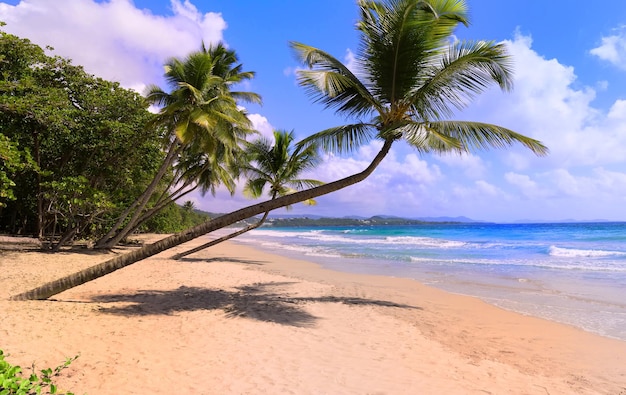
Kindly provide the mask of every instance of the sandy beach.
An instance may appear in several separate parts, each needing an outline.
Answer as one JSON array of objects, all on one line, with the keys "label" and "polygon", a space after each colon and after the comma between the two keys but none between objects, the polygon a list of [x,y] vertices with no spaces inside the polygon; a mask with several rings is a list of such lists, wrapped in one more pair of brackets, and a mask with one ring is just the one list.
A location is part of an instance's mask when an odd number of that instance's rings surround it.
[{"label": "sandy beach", "polygon": [[626,342],[603,337],[568,326],[503,310],[469,297],[444,292],[407,279],[342,273],[324,269],[315,264],[272,255],[235,242],[225,243],[175,262],[168,257],[207,240],[201,238],[60,294],[50,301],[8,301],[12,295],[125,252],[121,249],[107,253],[85,251],[50,254],[34,251],[0,250],[0,345],[11,363],[28,368],[34,363],[37,368],[56,367],[68,357],[81,354],[58,379],[61,389],[89,395],[139,394],[626,394]]}]

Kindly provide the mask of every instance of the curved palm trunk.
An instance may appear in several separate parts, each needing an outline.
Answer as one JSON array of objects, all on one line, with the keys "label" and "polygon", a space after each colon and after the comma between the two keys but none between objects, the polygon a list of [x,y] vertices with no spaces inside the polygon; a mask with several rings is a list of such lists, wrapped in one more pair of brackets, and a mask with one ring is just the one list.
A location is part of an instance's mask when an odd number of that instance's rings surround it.
[{"label": "curved palm trunk", "polygon": [[321,186],[298,192],[246,207],[228,214],[216,218],[126,254],[120,256],[25,292],[11,297],[12,300],[42,300],[115,271],[208,233],[235,223],[244,219],[282,207],[290,205],[337,191],[366,179],[375,169],[388,153],[394,141],[390,139],[385,141],[384,145],[368,167],[361,172]]},{"label": "curved palm trunk", "polygon": [[265,221],[269,213],[269,211],[263,215],[263,217],[256,223],[248,226],[240,230],[219,238],[206,243],[202,245],[181,253],[175,255],[170,258],[176,260],[202,250],[213,246],[222,242],[233,238],[252,230],[257,228],[262,225]]},{"label": "curved palm trunk", "polygon": [[[121,240],[128,235],[129,231],[133,228],[137,219],[141,214],[157,186],[165,174],[167,170],[175,160],[177,154],[180,150],[179,142],[175,139],[171,144],[169,148],[168,153],[157,173],[147,188],[124,212],[118,219],[115,225],[109,231],[106,235],[96,242],[95,248],[110,248],[114,246]],[[133,209],[135,209],[129,221],[123,229],[119,230],[123,222],[130,214]]]},{"label": "curved palm trunk", "polygon": [[[161,200],[153,207],[148,210],[140,217],[136,220],[135,225],[132,229],[130,229],[127,235],[132,234],[142,225],[166,207],[173,203],[177,200],[190,193],[197,189],[200,185],[196,185],[188,190],[181,193],[177,196],[175,196],[172,194],[166,197]],[[180,190],[175,193],[181,192]]]}]

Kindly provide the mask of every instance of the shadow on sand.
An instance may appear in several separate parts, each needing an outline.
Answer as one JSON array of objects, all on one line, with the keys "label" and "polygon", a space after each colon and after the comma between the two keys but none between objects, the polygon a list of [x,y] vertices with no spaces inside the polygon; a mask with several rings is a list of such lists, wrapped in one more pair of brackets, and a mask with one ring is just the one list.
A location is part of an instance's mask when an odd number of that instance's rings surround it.
[{"label": "shadow on sand", "polygon": [[275,288],[291,284],[273,282],[241,287],[234,291],[193,287],[181,287],[175,290],[166,291],[146,290],[131,294],[121,294],[103,295],[92,298],[92,302],[105,303],[116,303],[123,302],[132,304],[122,306],[100,307],[100,313],[129,316],[166,315],[178,312],[202,310],[223,310],[228,317],[243,317],[286,325],[301,327],[313,326],[317,318],[306,311],[302,306],[307,303],[341,303],[353,305],[371,305],[395,308],[416,309],[421,308],[385,301],[359,298],[326,296],[320,297],[291,297],[285,293],[276,293]]}]

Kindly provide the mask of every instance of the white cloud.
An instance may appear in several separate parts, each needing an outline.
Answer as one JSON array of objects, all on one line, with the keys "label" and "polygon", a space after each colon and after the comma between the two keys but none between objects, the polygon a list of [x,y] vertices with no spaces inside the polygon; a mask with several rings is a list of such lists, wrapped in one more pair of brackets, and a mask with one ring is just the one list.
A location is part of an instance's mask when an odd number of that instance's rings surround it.
[{"label": "white cloud", "polygon": [[609,120],[614,121],[622,122],[626,121],[626,100],[617,100],[612,106],[609,111],[607,116]]},{"label": "white cloud", "polygon": [[510,172],[505,174],[505,179],[511,184],[517,187],[525,198],[538,198],[539,200],[547,198],[570,199],[574,201],[589,201],[592,206],[605,199],[611,199],[615,196],[626,196],[626,172],[610,171],[602,167],[591,169],[589,174],[585,172],[578,174],[570,170],[562,168],[552,169],[546,172],[534,174],[533,176]]},{"label": "white cloud", "polygon": [[202,40],[208,45],[222,40],[226,24],[221,15],[214,13],[200,13],[189,1],[171,0],[173,15],[169,16],[154,15],[150,11],[137,9],[130,0],[111,0],[107,2],[96,2],[92,0],[66,0],[62,1],[38,0],[23,0],[15,6],[2,4],[0,8],[0,19],[6,22],[5,31],[26,38],[41,46],[51,45],[55,49],[54,53],[72,59],[74,64],[83,65],[88,72],[106,79],[118,81],[127,87],[142,91],[146,84],[158,82],[163,72],[162,65],[167,58],[184,55],[199,48]]},{"label": "white cloud", "polygon": [[520,193],[527,198],[534,199],[547,197],[547,192],[541,188],[541,187],[536,181],[532,180],[530,176],[516,173],[512,172],[507,172],[505,176],[506,181],[517,188]]},{"label": "white cloud", "polygon": [[471,179],[475,179],[483,177],[486,171],[486,167],[484,161],[479,156],[472,154],[464,154],[460,155],[452,154],[448,154],[434,157],[439,161],[453,168],[461,170],[465,176]]},{"label": "white cloud", "polygon": [[351,72],[356,74],[358,70],[358,64],[355,57],[354,53],[348,48],[344,57],[344,64]]},{"label": "white cloud", "polygon": [[506,195],[501,189],[496,186],[491,184],[483,180],[479,180],[475,182],[476,189],[479,191],[479,195],[486,195],[492,197],[505,197]]},{"label": "white cloud", "polygon": [[248,114],[248,117],[252,123],[254,129],[260,132],[262,136],[273,142],[273,133],[274,129],[267,119],[267,118],[259,114]]},{"label": "white cloud", "polygon": [[[408,215],[419,214],[420,207],[429,197],[429,189],[442,175],[438,166],[429,164],[414,154],[409,154],[402,157],[397,156],[396,150],[392,149],[376,170],[367,178],[361,182],[332,194],[332,199],[318,199],[318,205],[315,209],[316,214],[331,209],[337,212],[344,212],[348,214],[358,213],[362,215],[387,214],[392,213]],[[331,156],[314,172],[313,177],[328,182],[337,180],[362,171],[367,167],[382,145],[378,140],[363,147],[354,155],[350,158]]]},{"label": "white cloud", "polygon": [[532,49],[532,41],[530,37],[517,34],[514,39],[506,42],[515,65],[514,81],[515,85],[513,92],[504,94],[494,90],[479,98],[471,113],[474,117],[501,125],[542,141],[550,150],[550,155],[545,158],[537,158],[526,149],[516,148],[506,151],[501,160],[508,166],[518,171],[530,168],[544,167],[594,166],[623,163],[626,156],[626,120],[617,116],[624,104],[618,101],[610,112],[606,112],[592,106],[597,93],[593,88],[581,85],[577,78],[574,68],[561,63],[556,59],[546,59]]},{"label": "white cloud", "polygon": [[590,50],[591,54],[596,56],[602,60],[606,61],[621,69],[626,70],[626,26],[623,26],[616,30],[616,34],[601,38],[601,44],[597,47]]},{"label": "white cloud", "polygon": [[[393,214],[415,216],[462,215],[488,220],[529,218],[626,218],[622,207],[626,198],[626,100],[617,100],[607,111],[593,107],[596,91],[579,83],[574,67],[543,57],[533,49],[531,37],[518,35],[506,43],[515,62],[515,88],[512,93],[504,95],[494,90],[479,98],[475,105],[459,118],[496,123],[543,141],[552,150],[548,157],[538,158],[525,148],[517,147],[502,152],[436,157],[426,162],[413,153],[403,155],[399,146],[394,148],[376,171],[365,181],[320,199],[317,207],[308,211],[323,215],[345,214]],[[315,176],[326,181],[339,179],[364,169],[380,147],[380,143],[372,143],[351,157],[330,157]]]}]

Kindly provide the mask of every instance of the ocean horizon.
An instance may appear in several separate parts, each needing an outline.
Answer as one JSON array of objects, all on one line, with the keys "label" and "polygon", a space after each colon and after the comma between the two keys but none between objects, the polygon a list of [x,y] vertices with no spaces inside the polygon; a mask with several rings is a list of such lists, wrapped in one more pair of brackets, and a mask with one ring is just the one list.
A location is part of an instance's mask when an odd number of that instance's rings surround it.
[{"label": "ocean horizon", "polygon": [[626,341],[626,222],[493,223],[471,222],[467,223],[432,223],[416,225],[316,227],[281,227],[265,226],[233,239],[276,254],[312,261],[332,270],[409,278],[447,291],[476,297],[502,308],[575,326],[597,334]]}]

